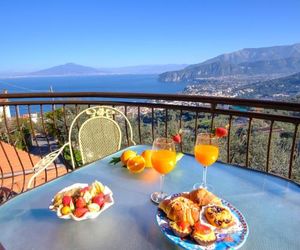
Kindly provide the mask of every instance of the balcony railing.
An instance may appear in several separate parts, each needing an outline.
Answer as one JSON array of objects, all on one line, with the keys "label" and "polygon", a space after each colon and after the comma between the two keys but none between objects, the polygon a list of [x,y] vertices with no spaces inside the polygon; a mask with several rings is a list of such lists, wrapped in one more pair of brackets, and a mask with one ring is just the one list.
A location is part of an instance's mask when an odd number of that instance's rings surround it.
[{"label": "balcony railing", "polygon": [[[218,126],[228,126],[228,137],[220,141],[220,160],[232,164],[247,168],[265,172],[300,183],[300,134],[299,130],[300,116],[300,103],[296,103],[216,97],[181,95],[149,94],[85,92],[71,92],[69,93],[26,93],[0,94],[0,133],[0,203],[19,193],[26,191],[26,185],[33,173],[32,168],[38,160],[64,143],[70,124],[79,111],[94,105],[110,105],[123,111],[133,125],[135,142],[143,144],[151,144],[153,139],[159,135],[169,137],[181,128],[183,132],[183,140],[177,150],[187,153],[192,154],[197,132],[209,131]],[[67,153],[45,171],[44,175],[36,179],[35,185],[39,185],[66,173],[69,171]],[[124,122],[123,127],[125,137],[122,144],[126,148],[128,140],[127,126]],[[79,158],[77,164],[81,166]]]}]

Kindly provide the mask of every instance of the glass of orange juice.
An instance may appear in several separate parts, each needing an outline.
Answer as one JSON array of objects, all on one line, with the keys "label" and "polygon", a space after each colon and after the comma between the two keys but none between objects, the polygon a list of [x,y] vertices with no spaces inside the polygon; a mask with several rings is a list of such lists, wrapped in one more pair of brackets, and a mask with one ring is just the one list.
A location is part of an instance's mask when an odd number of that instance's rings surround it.
[{"label": "glass of orange juice", "polygon": [[218,139],[214,134],[210,133],[201,133],[197,135],[197,137],[194,152],[196,160],[203,166],[203,176],[202,183],[195,183],[193,187],[194,189],[203,188],[207,189],[208,188],[207,183],[207,168],[217,161],[219,153],[218,140]]},{"label": "glass of orange juice", "polygon": [[160,190],[159,192],[155,192],[151,194],[151,199],[154,203],[158,203],[164,199],[167,195],[167,194],[163,192],[164,176],[170,172],[175,168],[176,164],[176,154],[174,141],[172,139],[160,137],[161,138],[156,138],[153,143],[151,158],[152,165],[155,170],[159,173],[160,173]]}]

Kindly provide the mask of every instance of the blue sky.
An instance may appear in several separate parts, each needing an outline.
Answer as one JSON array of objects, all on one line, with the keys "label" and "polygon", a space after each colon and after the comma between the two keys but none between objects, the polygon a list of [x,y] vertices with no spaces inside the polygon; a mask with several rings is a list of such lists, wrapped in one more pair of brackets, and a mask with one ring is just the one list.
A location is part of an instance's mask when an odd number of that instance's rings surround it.
[{"label": "blue sky", "polygon": [[0,72],[9,71],[27,71],[45,68],[69,62],[98,67],[108,67],[150,64],[185,63],[191,64],[199,62],[222,53],[229,52],[248,47],[258,47],[289,44],[300,42],[300,0],[280,0],[266,1],[248,0],[149,0],[123,1],[111,0],[42,0],[18,0],[0,0]]}]

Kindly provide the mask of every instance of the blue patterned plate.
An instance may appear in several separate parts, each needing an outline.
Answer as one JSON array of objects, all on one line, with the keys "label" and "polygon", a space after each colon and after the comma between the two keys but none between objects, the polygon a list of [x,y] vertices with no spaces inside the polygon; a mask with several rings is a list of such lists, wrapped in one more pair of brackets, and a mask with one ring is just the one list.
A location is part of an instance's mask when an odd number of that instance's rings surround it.
[{"label": "blue patterned plate", "polygon": [[[211,250],[215,249],[218,250],[233,249],[237,249],[241,247],[247,239],[249,231],[248,226],[244,217],[241,212],[228,202],[224,200],[221,200],[223,205],[229,209],[234,216],[236,223],[236,225],[228,229],[216,230],[215,231],[217,237],[217,241],[213,244],[209,246],[201,246],[189,237],[181,238],[175,235],[171,229],[168,223],[168,219],[163,211],[159,209],[157,211],[156,219],[159,226],[164,235],[171,241],[185,249],[194,250]],[[201,224],[204,220],[205,223],[204,215],[200,211]],[[175,194],[170,197],[180,196],[182,194]]]}]

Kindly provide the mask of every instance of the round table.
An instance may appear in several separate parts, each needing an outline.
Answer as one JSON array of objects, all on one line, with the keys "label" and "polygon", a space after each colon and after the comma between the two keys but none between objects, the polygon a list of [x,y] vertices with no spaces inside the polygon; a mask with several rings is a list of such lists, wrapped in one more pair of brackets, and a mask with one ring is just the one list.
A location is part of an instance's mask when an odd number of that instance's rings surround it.
[{"label": "round table", "polygon": [[[157,208],[150,200],[150,193],[159,189],[159,175],[152,169],[147,169],[139,174],[132,174],[119,165],[113,166],[108,163],[112,156],[119,156],[120,151],[113,155],[100,160],[57,179],[18,196],[0,206],[0,243],[4,249],[121,249],[179,249],[162,234],[156,222],[155,216]],[[299,249],[300,243],[299,231],[300,219],[300,187],[286,180],[262,173],[221,163],[215,163],[208,171],[208,182],[214,186],[214,193],[220,197],[230,202],[244,214],[249,227],[249,237],[241,249],[273,249]],[[78,222],[71,220],[61,220],[48,207],[53,196],[61,189],[74,183],[92,183],[96,179],[110,187],[113,192],[115,204],[95,219]],[[200,182],[202,175],[202,169],[192,156],[185,155],[177,165],[176,169],[165,177],[165,191],[171,194],[190,190],[195,182]],[[130,148],[140,153],[150,147],[139,145]]]}]

